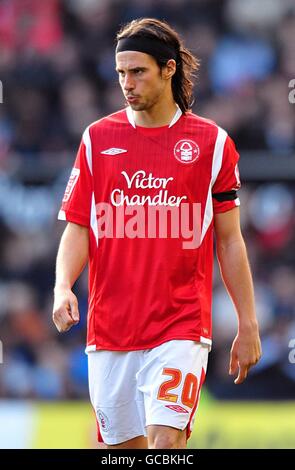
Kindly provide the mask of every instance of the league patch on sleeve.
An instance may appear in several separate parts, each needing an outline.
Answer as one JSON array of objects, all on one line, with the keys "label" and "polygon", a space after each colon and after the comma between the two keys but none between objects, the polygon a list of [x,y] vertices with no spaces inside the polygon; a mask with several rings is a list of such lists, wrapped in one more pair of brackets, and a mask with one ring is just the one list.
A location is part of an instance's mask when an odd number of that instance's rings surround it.
[{"label": "league patch on sleeve", "polygon": [[63,202],[67,202],[69,200],[73,190],[78,180],[80,173],[80,169],[76,168],[73,168],[64,194]]}]

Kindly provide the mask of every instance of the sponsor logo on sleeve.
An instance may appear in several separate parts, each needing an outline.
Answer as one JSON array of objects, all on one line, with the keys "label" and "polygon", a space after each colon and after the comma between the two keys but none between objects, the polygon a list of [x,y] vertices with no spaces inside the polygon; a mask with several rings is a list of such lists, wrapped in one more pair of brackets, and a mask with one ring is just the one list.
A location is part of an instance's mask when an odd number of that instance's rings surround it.
[{"label": "sponsor logo on sleeve", "polygon": [[69,200],[75,186],[78,180],[80,173],[80,169],[76,168],[73,168],[64,194],[63,202],[67,202]]}]

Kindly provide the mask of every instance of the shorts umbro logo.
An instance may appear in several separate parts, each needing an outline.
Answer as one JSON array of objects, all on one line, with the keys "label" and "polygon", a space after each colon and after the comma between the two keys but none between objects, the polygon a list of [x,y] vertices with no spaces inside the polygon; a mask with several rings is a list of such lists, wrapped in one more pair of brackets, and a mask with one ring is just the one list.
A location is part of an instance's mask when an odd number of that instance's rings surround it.
[{"label": "shorts umbro logo", "polygon": [[178,405],[166,405],[164,406],[176,412],[181,413],[188,413],[188,411],[184,408]]},{"label": "shorts umbro logo", "polygon": [[100,152],[101,154],[108,155],[115,155],[123,153],[126,153],[127,151],[126,149],[116,148],[110,148],[105,150],[104,150]]}]

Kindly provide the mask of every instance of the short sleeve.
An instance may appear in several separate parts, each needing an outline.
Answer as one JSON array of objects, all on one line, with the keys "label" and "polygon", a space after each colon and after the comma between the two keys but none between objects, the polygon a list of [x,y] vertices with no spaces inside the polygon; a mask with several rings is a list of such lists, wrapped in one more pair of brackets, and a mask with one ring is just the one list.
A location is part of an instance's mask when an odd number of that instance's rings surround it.
[{"label": "short sleeve", "polygon": [[212,189],[213,207],[214,213],[225,212],[235,207],[241,205],[236,191],[241,187],[238,165],[239,155],[232,139],[227,135],[225,142],[223,153],[221,168]]},{"label": "short sleeve", "polygon": [[71,172],[65,191],[60,210],[57,219],[64,220],[88,227],[90,226],[91,201],[92,199],[93,186],[92,175],[89,166],[89,162],[87,158],[87,151],[85,141],[85,132],[84,134],[79,147],[74,165]]}]

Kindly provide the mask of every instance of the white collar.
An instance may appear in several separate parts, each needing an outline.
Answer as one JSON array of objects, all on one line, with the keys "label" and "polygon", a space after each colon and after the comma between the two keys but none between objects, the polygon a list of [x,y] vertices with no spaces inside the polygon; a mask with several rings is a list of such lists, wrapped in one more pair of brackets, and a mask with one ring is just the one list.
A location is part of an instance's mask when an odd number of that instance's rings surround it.
[{"label": "white collar", "polygon": [[[126,112],[129,123],[131,124],[133,128],[136,128],[136,126],[132,109],[129,105],[126,109]],[[170,128],[171,127],[179,120],[182,115],[182,112],[178,105],[177,104],[177,109],[168,127]]]}]

